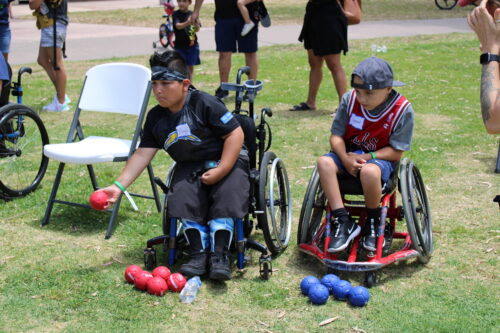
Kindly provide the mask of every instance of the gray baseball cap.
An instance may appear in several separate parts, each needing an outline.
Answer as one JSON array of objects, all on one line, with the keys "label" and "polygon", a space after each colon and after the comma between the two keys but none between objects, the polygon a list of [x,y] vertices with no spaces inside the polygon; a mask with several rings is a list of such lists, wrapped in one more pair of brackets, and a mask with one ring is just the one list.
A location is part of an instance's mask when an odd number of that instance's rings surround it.
[{"label": "gray baseball cap", "polygon": [[[351,78],[351,86],[354,88],[370,90],[386,88],[387,87],[393,87],[404,86],[406,83],[394,80],[393,71],[389,63],[382,59],[375,57],[371,57],[364,60],[358,64],[352,73]],[[358,84],[354,83],[354,76],[358,76],[363,82],[363,84]]]}]

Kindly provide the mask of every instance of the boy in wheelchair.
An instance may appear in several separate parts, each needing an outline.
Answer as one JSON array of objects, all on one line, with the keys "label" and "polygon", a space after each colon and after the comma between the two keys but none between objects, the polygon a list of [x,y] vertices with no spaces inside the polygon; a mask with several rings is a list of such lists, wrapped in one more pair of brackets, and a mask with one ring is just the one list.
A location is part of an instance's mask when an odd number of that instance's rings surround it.
[{"label": "boy in wheelchair", "polygon": [[392,88],[394,86],[403,86],[404,82],[394,81],[392,67],[385,61],[374,56],[364,60],[356,66],[351,77],[351,85],[354,89],[343,96],[331,128],[331,135],[330,139],[331,151],[318,159],[317,165],[321,183],[332,212],[332,237],[328,249],[329,254],[343,251],[361,231],[361,227],[352,221],[344,205],[337,175],[345,175],[359,179],[362,186],[367,212],[367,219],[363,229],[362,246],[369,251],[376,251],[377,232],[376,227],[379,223],[380,215],[379,205],[383,186],[389,179],[394,170],[395,165],[401,158],[404,152],[410,149],[413,131],[414,112],[407,99]]},{"label": "boy in wheelchair", "polygon": [[124,188],[130,185],[140,174],[153,158],[158,150],[163,148],[176,162],[176,166],[167,196],[167,211],[169,216],[178,218],[182,222],[184,234],[189,246],[190,258],[180,269],[181,273],[188,276],[203,275],[209,270],[209,278],[219,280],[229,280],[231,274],[228,253],[233,234],[233,218],[243,218],[248,212],[250,187],[248,172],[249,166],[247,151],[242,150],[244,135],[239,123],[220,100],[208,94],[195,89],[188,78],[188,69],[182,57],[176,51],[167,51],[162,54],[154,54],[150,59],[152,73],[153,93],[159,104],[148,112],[139,147],[130,159],[115,184],[103,189],[109,194],[108,206],[116,202]]}]

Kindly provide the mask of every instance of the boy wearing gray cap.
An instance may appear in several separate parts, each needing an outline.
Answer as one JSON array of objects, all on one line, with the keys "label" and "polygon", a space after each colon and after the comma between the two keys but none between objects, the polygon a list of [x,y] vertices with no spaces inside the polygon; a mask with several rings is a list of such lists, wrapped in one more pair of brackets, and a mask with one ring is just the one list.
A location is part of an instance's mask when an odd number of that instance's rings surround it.
[{"label": "boy wearing gray cap", "polygon": [[394,169],[396,162],[400,160],[404,152],[410,149],[413,131],[414,112],[406,98],[393,89],[394,86],[404,86],[403,82],[395,81],[391,66],[385,61],[374,56],[364,60],[356,66],[351,77],[351,85],[353,90],[344,94],[332,125],[330,141],[331,151],[319,158],[317,164],[321,185],[327,197],[332,213],[332,237],[327,252],[334,253],[344,250],[348,245],[361,231],[360,226],[353,222],[343,204],[338,182],[337,174],[346,174],[359,179],[362,185],[367,211],[367,218],[363,232],[362,246],[369,251],[376,251],[377,226],[380,218],[379,204],[382,192],[382,186],[386,183]]}]

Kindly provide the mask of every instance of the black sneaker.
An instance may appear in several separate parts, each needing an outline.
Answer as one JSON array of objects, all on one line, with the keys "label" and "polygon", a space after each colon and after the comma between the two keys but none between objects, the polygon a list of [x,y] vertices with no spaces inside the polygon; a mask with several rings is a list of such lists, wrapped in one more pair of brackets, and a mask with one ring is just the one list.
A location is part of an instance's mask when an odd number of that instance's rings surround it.
[{"label": "black sneaker", "polygon": [[209,268],[210,266],[209,277],[210,279],[223,281],[231,279],[230,260],[227,252],[223,253],[211,253],[209,260]]},{"label": "black sneaker", "polygon": [[[363,248],[369,251],[376,251],[377,243],[377,230],[379,221],[372,218],[367,220],[364,229],[363,244]],[[385,244],[385,238],[384,243],[383,247]]]},{"label": "black sneaker", "polygon": [[340,218],[335,218],[332,223],[333,225],[331,239],[327,250],[329,253],[333,253],[341,251],[345,249],[348,245],[360,232],[361,228],[357,224],[353,222],[349,216],[344,216]]},{"label": "black sneaker", "polygon": [[225,90],[221,89],[220,85],[216,90],[215,92],[215,96],[222,100],[223,100],[229,96],[229,92]]},{"label": "black sneaker", "polygon": [[386,222],[384,233],[384,249],[383,247],[384,252],[388,253],[392,245],[393,236],[394,232],[394,229],[391,223]]},{"label": "black sneaker", "polygon": [[196,276],[200,276],[206,274],[207,267],[208,253],[205,251],[200,251],[191,254],[188,262],[180,266],[180,273],[188,277]]}]

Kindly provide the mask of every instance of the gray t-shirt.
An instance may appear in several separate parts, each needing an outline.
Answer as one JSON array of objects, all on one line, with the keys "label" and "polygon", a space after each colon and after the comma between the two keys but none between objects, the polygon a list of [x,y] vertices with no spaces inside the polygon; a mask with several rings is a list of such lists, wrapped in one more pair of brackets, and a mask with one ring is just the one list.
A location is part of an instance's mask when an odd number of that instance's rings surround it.
[{"label": "gray t-shirt", "polygon": [[[394,130],[390,136],[389,143],[392,148],[403,151],[409,151],[411,146],[414,123],[414,113],[410,103],[407,108],[404,110],[402,115]],[[334,120],[331,127],[331,133],[342,137],[345,133],[348,121],[348,105],[352,92],[351,90],[343,95]],[[371,115],[376,116],[389,104],[396,98],[397,94],[395,90],[392,90],[387,101],[373,110],[367,110]]]}]

